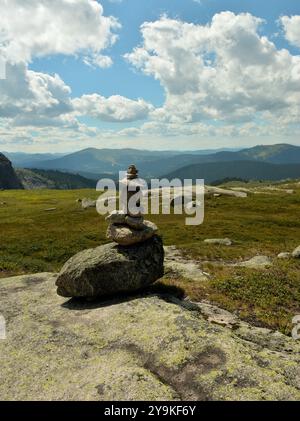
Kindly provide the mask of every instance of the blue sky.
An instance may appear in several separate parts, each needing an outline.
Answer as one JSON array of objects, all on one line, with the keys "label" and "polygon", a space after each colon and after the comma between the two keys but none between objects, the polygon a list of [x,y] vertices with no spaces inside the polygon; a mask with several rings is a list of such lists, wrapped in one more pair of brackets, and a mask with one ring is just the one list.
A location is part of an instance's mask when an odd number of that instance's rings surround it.
[{"label": "blue sky", "polygon": [[[66,151],[89,146],[106,147],[139,147],[153,149],[195,149],[226,146],[249,146],[260,143],[286,142],[299,144],[300,98],[300,32],[299,27],[300,3],[296,0],[276,0],[262,2],[257,0],[113,0],[98,1],[104,10],[93,8],[94,0],[73,0],[88,17],[88,21],[81,22],[82,14],[73,16],[67,0],[41,1],[45,6],[41,19],[36,0],[28,0],[31,5],[30,13],[35,31],[25,25],[25,47],[17,30],[10,29],[21,25],[14,14],[21,4],[20,0],[11,0],[11,9],[0,18],[0,30],[7,34],[11,49],[6,45],[0,50],[7,62],[7,81],[0,81],[0,93],[6,99],[0,110],[0,147],[7,150]],[[10,91],[12,85],[10,78],[20,87],[20,99],[24,93],[24,103],[16,112],[15,97]],[[68,39],[74,28],[67,29],[73,22],[82,34],[82,45],[77,47]],[[95,49],[99,55],[108,57],[109,65],[96,66],[91,57]],[[57,22],[53,3],[57,5],[57,13],[66,8],[65,21]],[[21,89],[28,80],[28,71],[32,82],[25,94]],[[164,33],[168,33],[169,45],[164,45]],[[51,105],[45,106],[45,97],[51,98]],[[140,26],[150,23],[143,34]],[[100,28],[109,24],[111,28],[108,32]],[[238,78],[232,75],[239,68]],[[27,66],[21,72],[16,67]],[[288,57],[279,52],[287,50]],[[204,27],[211,28],[206,35]],[[258,23],[254,22],[256,17],[262,20]],[[56,74],[62,82],[54,80]],[[44,84],[50,92],[45,93]],[[120,25],[113,24],[116,18]],[[180,62],[179,53],[185,63]],[[118,35],[113,41],[112,34]]]},{"label": "blue sky", "polygon": [[[56,57],[34,61],[31,68],[38,71],[58,73],[68,85],[72,87],[73,96],[78,96],[88,93],[98,92],[105,96],[119,94],[134,99],[141,97],[157,106],[163,105],[164,97],[164,91],[158,82],[134,70],[124,60],[123,55],[130,51],[141,42],[140,26],[146,21],[156,21],[163,13],[172,18],[178,18],[184,21],[205,24],[209,22],[217,12],[229,10],[236,13],[249,12],[266,20],[262,30],[271,37],[280,30],[276,22],[281,15],[295,15],[300,14],[300,3],[294,0],[274,0],[270,1],[252,0],[203,0],[199,3],[193,0],[124,0],[120,3],[107,0],[102,0],[101,2],[107,15],[117,16],[122,25],[122,29],[118,31],[119,40],[109,51],[114,60],[114,66],[109,69],[98,69],[94,71],[75,59]],[[289,45],[283,37],[273,38],[279,48],[288,48],[296,53],[300,53],[296,49]]]}]

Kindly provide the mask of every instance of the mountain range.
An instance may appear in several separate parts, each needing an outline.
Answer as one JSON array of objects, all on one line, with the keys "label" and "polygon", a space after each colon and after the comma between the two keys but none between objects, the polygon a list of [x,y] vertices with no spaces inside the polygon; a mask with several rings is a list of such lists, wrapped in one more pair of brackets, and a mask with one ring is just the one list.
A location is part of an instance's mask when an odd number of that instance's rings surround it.
[{"label": "mountain range", "polygon": [[213,162],[201,164],[190,165],[176,170],[165,175],[165,178],[170,179],[178,178],[182,180],[187,179],[204,179],[206,184],[214,184],[218,180],[221,182],[226,179],[241,179],[246,181],[253,180],[262,180],[277,181],[291,178],[292,179],[296,179],[300,178],[300,164],[273,164],[265,162],[255,161],[237,161],[233,162]]},{"label": "mountain range", "polygon": [[239,149],[233,148],[213,149],[199,150],[186,152],[170,151],[157,152],[129,149],[104,149],[88,148],[78,152],[67,154],[61,154],[41,153],[35,154],[16,152],[3,152],[4,155],[13,163],[14,167],[25,168],[62,169],[74,169],[74,163],[80,159],[81,171],[94,172],[99,173],[99,167],[101,172],[109,171],[116,172],[115,166],[122,167],[128,163],[131,159],[135,161],[142,162],[149,160],[154,160],[158,158],[176,156],[181,154],[196,155],[207,155],[222,151],[236,151]]},{"label": "mountain range", "polygon": [[54,159],[64,156],[64,154],[59,154],[53,153],[55,154],[47,153],[33,153],[11,152],[3,152],[4,155],[11,161],[15,168],[16,167],[21,168],[25,168],[29,167],[32,168],[38,163],[42,161]]},{"label": "mountain range", "polygon": [[[99,174],[115,174],[126,169],[129,165],[133,163],[140,169],[141,173],[144,177],[155,177],[165,175],[184,167],[191,165],[218,162],[252,161],[257,162],[263,162],[273,164],[300,164],[300,147],[287,144],[279,144],[275,145],[263,145],[237,151],[220,151],[213,153],[207,153],[199,151],[190,152],[168,151],[149,151],[133,149],[103,149],[89,148],[63,156],[58,157],[52,156],[51,159],[42,160],[40,156],[35,158],[31,164],[28,160],[26,168],[35,168],[57,170],[82,174],[94,178],[98,178]],[[21,166],[14,161],[14,157],[10,157],[14,166]]]},{"label": "mountain range", "polygon": [[141,177],[148,179],[153,177],[182,178],[204,178],[208,184],[220,179],[239,178],[247,180],[279,180],[289,178],[300,178],[300,147],[287,144],[277,144],[275,145],[261,145],[241,150],[228,149],[215,151],[207,150],[187,152],[173,151],[152,151],[133,149],[103,149],[89,148],[66,155],[54,154],[37,154],[7,153],[14,167],[20,167],[27,168],[27,173],[18,169],[18,174],[24,184],[30,185],[31,180],[36,187],[40,183],[46,187],[55,185],[55,188],[84,188],[94,185],[94,180],[105,177],[118,178],[118,172],[126,170],[129,165],[133,163],[139,168]]}]

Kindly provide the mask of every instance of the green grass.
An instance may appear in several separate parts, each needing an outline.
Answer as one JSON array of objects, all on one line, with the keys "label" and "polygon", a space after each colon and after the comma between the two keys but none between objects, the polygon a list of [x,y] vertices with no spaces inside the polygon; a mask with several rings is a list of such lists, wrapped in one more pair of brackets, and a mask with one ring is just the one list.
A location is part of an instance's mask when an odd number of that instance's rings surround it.
[{"label": "green grass", "polygon": [[[300,261],[275,262],[271,270],[255,270],[227,267],[225,263],[229,263],[262,254],[275,258],[278,253],[284,251],[291,251],[300,244],[300,186],[291,184],[290,188],[295,188],[295,194],[291,195],[277,192],[273,194],[254,194],[245,199],[225,197],[207,199],[205,207],[205,222],[199,226],[188,226],[184,224],[185,217],[180,215],[158,215],[149,217],[152,221],[157,223],[166,245],[175,245],[181,249],[186,256],[199,260],[211,276],[210,280],[203,283],[182,279],[163,279],[163,284],[181,287],[193,300],[207,299],[219,304],[224,308],[238,311],[241,317],[257,324],[277,328],[286,333],[290,333],[292,316],[300,313]],[[52,190],[44,191],[0,191],[0,278],[18,274],[48,271],[58,271],[66,260],[80,250],[106,243],[105,233],[107,226],[103,216],[99,216],[95,209],[82,210],[76,199],[86,197],[97,198],[99,194],[93,190],[59,191]],[[234,246],[228,247],[204,244],[204,238],[229,237],[234,241]],[[218,266],[205,261],[217,261],[225,265]],[[47,213],[48,208],[57,208]]]},{"label": "green grass", "polygon": [[[81,206],[76,203],[76,199],[82,197],[97,197],[97,193],[93,190],[61,191],[46,191],[10,191],[0,192],[0,203],[5,201],[7,205],[0,205],[0,275],[27,273],[41,271],[57,271],[65,261],[75,253],[85,248],[92,247],[105,242],[105,231],[104,220],[93,210],[82,211]],[[49,208],[56,208],[56,211],[46,212]]]},{"label": "green grass", "polygon": [[224,266],[214,267],[211,265],[204,265],[204,269],[210,273],[211,277],[209,280],[197,283],[188,279],[178,278],[166,278],[163,282],[165,287],[177,288],[180,294],[181,290],[193,300],[198,301],[205,299],[220,306],[220,307],[236,313],[240,318],[258,326],[268,327],[272,329],[277,329],[284,333],[290,335],[292,328],[292,318],[300,313],[300,262],[292,259],[287,261],[275,260],[271,268],[258,270],[253,269],[228,267]]}]

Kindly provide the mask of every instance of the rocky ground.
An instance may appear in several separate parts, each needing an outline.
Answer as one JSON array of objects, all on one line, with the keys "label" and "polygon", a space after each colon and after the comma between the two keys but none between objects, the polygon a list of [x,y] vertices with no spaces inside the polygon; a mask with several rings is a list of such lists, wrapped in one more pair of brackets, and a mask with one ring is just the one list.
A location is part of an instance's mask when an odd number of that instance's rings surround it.
[{"label": "rocky ground", "polygon": [[171,277],[172,276],[179,276],[196,281],[207,280],[209,275],[201,270],[199,262],[191,259],[184,258],[180,250],[175,246],[164,246],[165,254],[165,261],[164,266],[166,275]]},{"label": "rocky ground", "polygon": [[[122,261],[115,276],[107,276],[108,265],[115,264],[115,259],[98,259],[90,249],[110,250],[110,246],[105,246],[107,223],[95,212],[96,194],[72,192],[2,192],[0,204],[1,218],[0,313],[7,321],[7,340],[0,340],[1,365],[0,374],[0,400],[129,400],[138,399],[161,400],[300,400],[300,343],[274,330],[291,335],[292,318],[299,313],[299,225],[298,216],[300,191],[296,184],[286,184],[286,190],[264,186],[231,187],[235,197],[214,188],[207,192],[205,224],[198,227],[186,227],[181,216],[174,215],[153,217],[161,232],[165,245],[164,278],[160,269],[162,263],[155,269],[153,252],[139,257],[147,267],[139,264],[134,267],[136,285],[148,287],[143,293],[121,296],[125,267],[132,265],[130,256],[116,254],[116,260]],[[94,273],[104,273],[103,282],[115,283],[114,299],[101,298],[96,301],[58,297],[55,284],[58,271],[67,260],[79,252],[84,259],[84,267],[73,257],[61,273],[62,283],[76,279],[91,287]],[[148,275],[150,266],[159,282],[149,287],[141,275],[143,271]],[[127,290],[131,290],[133,267],[129,266]],[[86,196],[93,199],[83,199],[76,205],[76,198]],[[9,278],[22,273],[26,276]],[[217,305],[233,312],[222,310]]]},{"label": "rocky ground", "polygon": [[235,316],[207,303],[193,303],[187,300],[182,301],[169,294],[154,294],[150,290],[142,294],[113,300],[87,302],[79,300],[68,300],[57,295],[55,284],[57,275],[48,273],[3,279],[0,288],[1,311],[7,322],[7,340],[0,340],[1,366],[0,400],[11,400],[190,400],[300,400],[300,344],[284,335],[265,329],[252,327]]}]

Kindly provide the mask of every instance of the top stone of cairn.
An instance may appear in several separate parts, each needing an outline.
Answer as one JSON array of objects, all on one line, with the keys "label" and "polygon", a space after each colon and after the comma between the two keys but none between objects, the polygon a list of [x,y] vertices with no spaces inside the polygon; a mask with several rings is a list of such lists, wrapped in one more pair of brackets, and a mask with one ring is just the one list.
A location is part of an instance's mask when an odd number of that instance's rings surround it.
[{"label": "top stone of cairn", "polygon": [[132,164],[132,165],[129,166],[127,172],[127,178],[128,180],[132,180],[138,178],[138,172],[139,172],[136,167],[136,166]]}]

